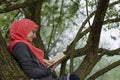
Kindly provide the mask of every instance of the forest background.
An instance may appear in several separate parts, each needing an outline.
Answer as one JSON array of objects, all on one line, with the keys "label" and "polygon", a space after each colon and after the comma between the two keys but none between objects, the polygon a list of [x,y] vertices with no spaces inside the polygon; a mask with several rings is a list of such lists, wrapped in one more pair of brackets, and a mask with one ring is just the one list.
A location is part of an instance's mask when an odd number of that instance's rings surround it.
[{"label": "forest background", "polygon": [[77,74],[78,74],[81,79],[82,80],[120,80],[120,0],[0,0],[0,80],[29,80],[29,79],[22,71],[19,67],[15,60],[12,58],[8,50],[7,46],[9,42],[9,31],[10,25],[13,21],[24,18],[28,18],[34,21],[40,26],[40,30],[37,33],[37,37],[34,42],[33,44],[37,47],[45,51],[45,58],[51,58],[55,55],[60,52],[64,52],[67,56],[56,69],[53,75],[54,77],[59,76],[63,74],[73,72]]}]

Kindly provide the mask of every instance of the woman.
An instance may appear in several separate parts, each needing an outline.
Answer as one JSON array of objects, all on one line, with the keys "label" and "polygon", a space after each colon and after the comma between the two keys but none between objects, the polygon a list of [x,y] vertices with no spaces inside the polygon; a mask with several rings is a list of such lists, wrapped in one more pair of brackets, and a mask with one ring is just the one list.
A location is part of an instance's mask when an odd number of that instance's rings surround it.
[{"label": "woman", "polygon": [[[14,58],[19,64],[22,70],[32,79],[37,80],[35,79],[40,80],[79,80],[78,76],[74,74],[66,75],[59,77],[55,79],[52,78],[52,76],[53,68],[47,68],[47,66],[48,66],[54,62],[55,61],[49,60],[44,59],[44,52],[40,49],[37,48],[32,45],[32,42],[35,37],[36,37],[36,33],[39,28],[39,26],[32,21],[28,19],[22,19],[20,20],[15,21],[11,24],[10,31],[10,41],[9,46],[8,46],[11,53]],[[72,79],[73,78],[75,79]]]}]

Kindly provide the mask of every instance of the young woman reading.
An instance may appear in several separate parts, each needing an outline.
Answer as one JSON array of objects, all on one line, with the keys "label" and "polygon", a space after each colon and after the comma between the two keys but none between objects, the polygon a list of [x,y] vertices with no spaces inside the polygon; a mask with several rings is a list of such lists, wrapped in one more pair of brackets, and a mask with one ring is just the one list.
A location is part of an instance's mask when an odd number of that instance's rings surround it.
[{"label": "young woman reading", "polygon": [[8,47],[9,47],[9,51],[10,51],[13,57],[19,64],[21,68],[30,78],[30,79],[37,80],[79,80],[79,77],[77,75],[73,74],[67,74],[62,76],[55,79],[53,79],[52,74],[52,73],[54,69],[54,68],[50,67],[52,68],[48,68],[46,67],[50,65],[55,61],[51,60],[48,60],[44,59],[44,53],[41,49],[37,48],[34,46],[32,44],[33,39],[36,38],[36,33],[39,28],[40,27],[31,20],[29,19],[22,19],[20,20],[15,21],[11,24],[10,31],[10,41]]}]

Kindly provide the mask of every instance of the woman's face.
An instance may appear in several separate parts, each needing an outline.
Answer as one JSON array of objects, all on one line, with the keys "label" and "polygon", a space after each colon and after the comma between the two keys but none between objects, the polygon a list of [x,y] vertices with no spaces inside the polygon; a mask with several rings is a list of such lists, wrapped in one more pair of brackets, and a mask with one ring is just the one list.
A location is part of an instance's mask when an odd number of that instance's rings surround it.
[{"label": "woman's face", "polygon": [[28,41],[32,42],[35,37],[36,39],[36,35],[37,29],[33,29],[30,33],[27,34],[27,37]]}]

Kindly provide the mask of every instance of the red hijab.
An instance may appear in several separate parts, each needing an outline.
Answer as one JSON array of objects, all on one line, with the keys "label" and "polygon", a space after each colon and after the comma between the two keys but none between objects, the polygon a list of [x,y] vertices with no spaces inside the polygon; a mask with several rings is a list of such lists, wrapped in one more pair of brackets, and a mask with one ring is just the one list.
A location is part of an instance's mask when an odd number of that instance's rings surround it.
[{"label": "red hijab", "polygon": [[38,29],[39,28],[37,24],[36,24],[32,21],[28,19],[24,19],[15,21],[11,24],[10,31],[10,41],[8,46],[11,53],[15,45],[16,44],[20,42],[22,42],[26,44],[36,57],[39,61],[41,63],[44,65],[45,63],[43,61],[44,56],[44,52],[42,50],[35,47],[31,44],[32,43],[28,41],[27,38],[27,34],[33,30],[34,29]]}]

